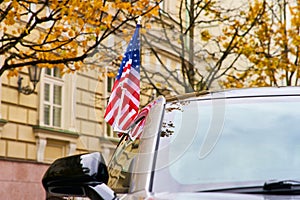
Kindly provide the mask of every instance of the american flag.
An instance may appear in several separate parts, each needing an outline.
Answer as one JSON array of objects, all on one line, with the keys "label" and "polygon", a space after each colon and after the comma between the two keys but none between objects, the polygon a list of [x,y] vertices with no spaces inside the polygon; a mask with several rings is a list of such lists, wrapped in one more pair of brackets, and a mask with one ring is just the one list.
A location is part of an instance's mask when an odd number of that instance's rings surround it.
[{"label": "american flag", "polygon": [[113,127],[118,130],[127,130],[130,125],[136,117],[138,113],[140,100],[140,42],[139,31],[141,26],[138,24],[134,33],[127,48],[122,60],[112,91],[105,113],[104,117],[107,122]]},{"label": "american flag", "polygon": [[130,138],[133,140],[140,138],[140,137],[145,126],[146,119],[151,109],[157,102],[157,100],[155,100],[150,103],[141,110],[136,118],[138,120],[139,120],[138,122],[133,128],[129,134]]}]

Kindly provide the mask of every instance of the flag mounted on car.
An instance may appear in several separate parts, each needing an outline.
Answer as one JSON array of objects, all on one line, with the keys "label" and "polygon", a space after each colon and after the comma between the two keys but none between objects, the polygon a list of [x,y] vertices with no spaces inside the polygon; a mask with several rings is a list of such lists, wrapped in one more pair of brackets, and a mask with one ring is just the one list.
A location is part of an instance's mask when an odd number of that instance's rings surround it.
[{"label": "flag mounted on car", "polygon": [[138,120],[135,125],[132,129],[129,134],[130,139],[134,141],[135,139],[139,139],[142,133],[145,126],[146,119],[152,107],[156,104],[158,100],[156,100],[151,102],[140,111],[136,118]]},{"label": "flag mounted on car", "polygon": [[141,25],[138,23],[133,36],[132,37],[124,55],[123,56],[117,76],[112,91],[105,113],[104,118],[115,130],[119,131],[123,131],[127,130],[136,117],[138,113],[140,101],[140,32],[139,34]]}]

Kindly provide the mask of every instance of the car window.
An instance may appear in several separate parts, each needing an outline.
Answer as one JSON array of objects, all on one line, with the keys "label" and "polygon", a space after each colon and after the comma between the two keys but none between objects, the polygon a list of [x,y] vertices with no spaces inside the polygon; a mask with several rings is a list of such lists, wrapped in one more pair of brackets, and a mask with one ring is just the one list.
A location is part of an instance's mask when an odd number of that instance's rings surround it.
[{"label": "car window", "polygon": [[[252,184],[263,183],[268,180],[275,179],[283,179],[287,180],[292,179],[300,179],[300,173],[298,169],[300,165],[300,160],[299,156],[300,148],[299,142],[300,138],[300,101],[299,97],[295,97],[287,99],[287,97],[267,97],[263,98],[246,98],[228,99],[215,104],[211,101],[189,101],[178,103],[176,109],[170,109],[165,115],[164,124],[173,121],[173,127],[167,127],[172,134],[167,137],[161,137],[158,153],[155,177],[154,179],[155,191],[185,191],[211,189],[215,189],[219,187],[240,186],[244,184]],[[163,182],[168,182],[168,184],[160,184]]]},{"label": "car window", "polygon": [[121,140],[117,147],[115,152],[108,166],[109,175],[109,179],[108,186],[111,187],[114,191],[123,193],[128,192],[131,173],[132,162],[134,158],[137,153],[139,145],[139,139],[135,139],[134,141],[130,139],[126,136],[124,136]]}]

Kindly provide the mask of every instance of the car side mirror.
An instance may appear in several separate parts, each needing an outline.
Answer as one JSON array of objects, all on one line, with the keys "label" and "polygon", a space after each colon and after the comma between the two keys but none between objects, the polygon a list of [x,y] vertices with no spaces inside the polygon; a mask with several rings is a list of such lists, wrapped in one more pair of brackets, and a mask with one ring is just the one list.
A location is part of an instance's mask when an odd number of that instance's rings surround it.
[{"label": "car side mirror", "polygon": [[48,169],[44,175],[42,182],[43,186],[47,192],[47,196],[78,197],[88,197],[93,200],[106,199],[116,199],[115,193],[106,185],[109,177],[106,165],[102,156],[99,152],[93,152],[95,153],[84,154],[66,157],[55,160]]}]

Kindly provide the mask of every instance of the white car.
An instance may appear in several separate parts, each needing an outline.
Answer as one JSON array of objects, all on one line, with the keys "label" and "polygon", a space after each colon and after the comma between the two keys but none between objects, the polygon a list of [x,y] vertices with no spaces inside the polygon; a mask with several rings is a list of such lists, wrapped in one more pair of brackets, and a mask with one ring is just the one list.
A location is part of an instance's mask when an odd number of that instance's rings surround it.
[{"label": "white car", "polygon": [[[164,98],[160,97],[154,101],[148,114],[139,118],[132,126],[131,133],[122,137],[111,160],[108,164],[104,163],[101,154],[97,152],[58,159],[50,166],[43,179],[43,184],[48,196],[86,196],[92,199],[152,199],[199,199],[208,200],[245,199],[249,200],[300,199],[300,87],[283,87],[281,88],[258,88],[229,90],[217,92],[209,92],[189,94],[175,98],[167,102]],[[142,127],[141,135],[132,136],[133,132]],[[145,120],[145,124],[140,126],[141,120]]]}]

